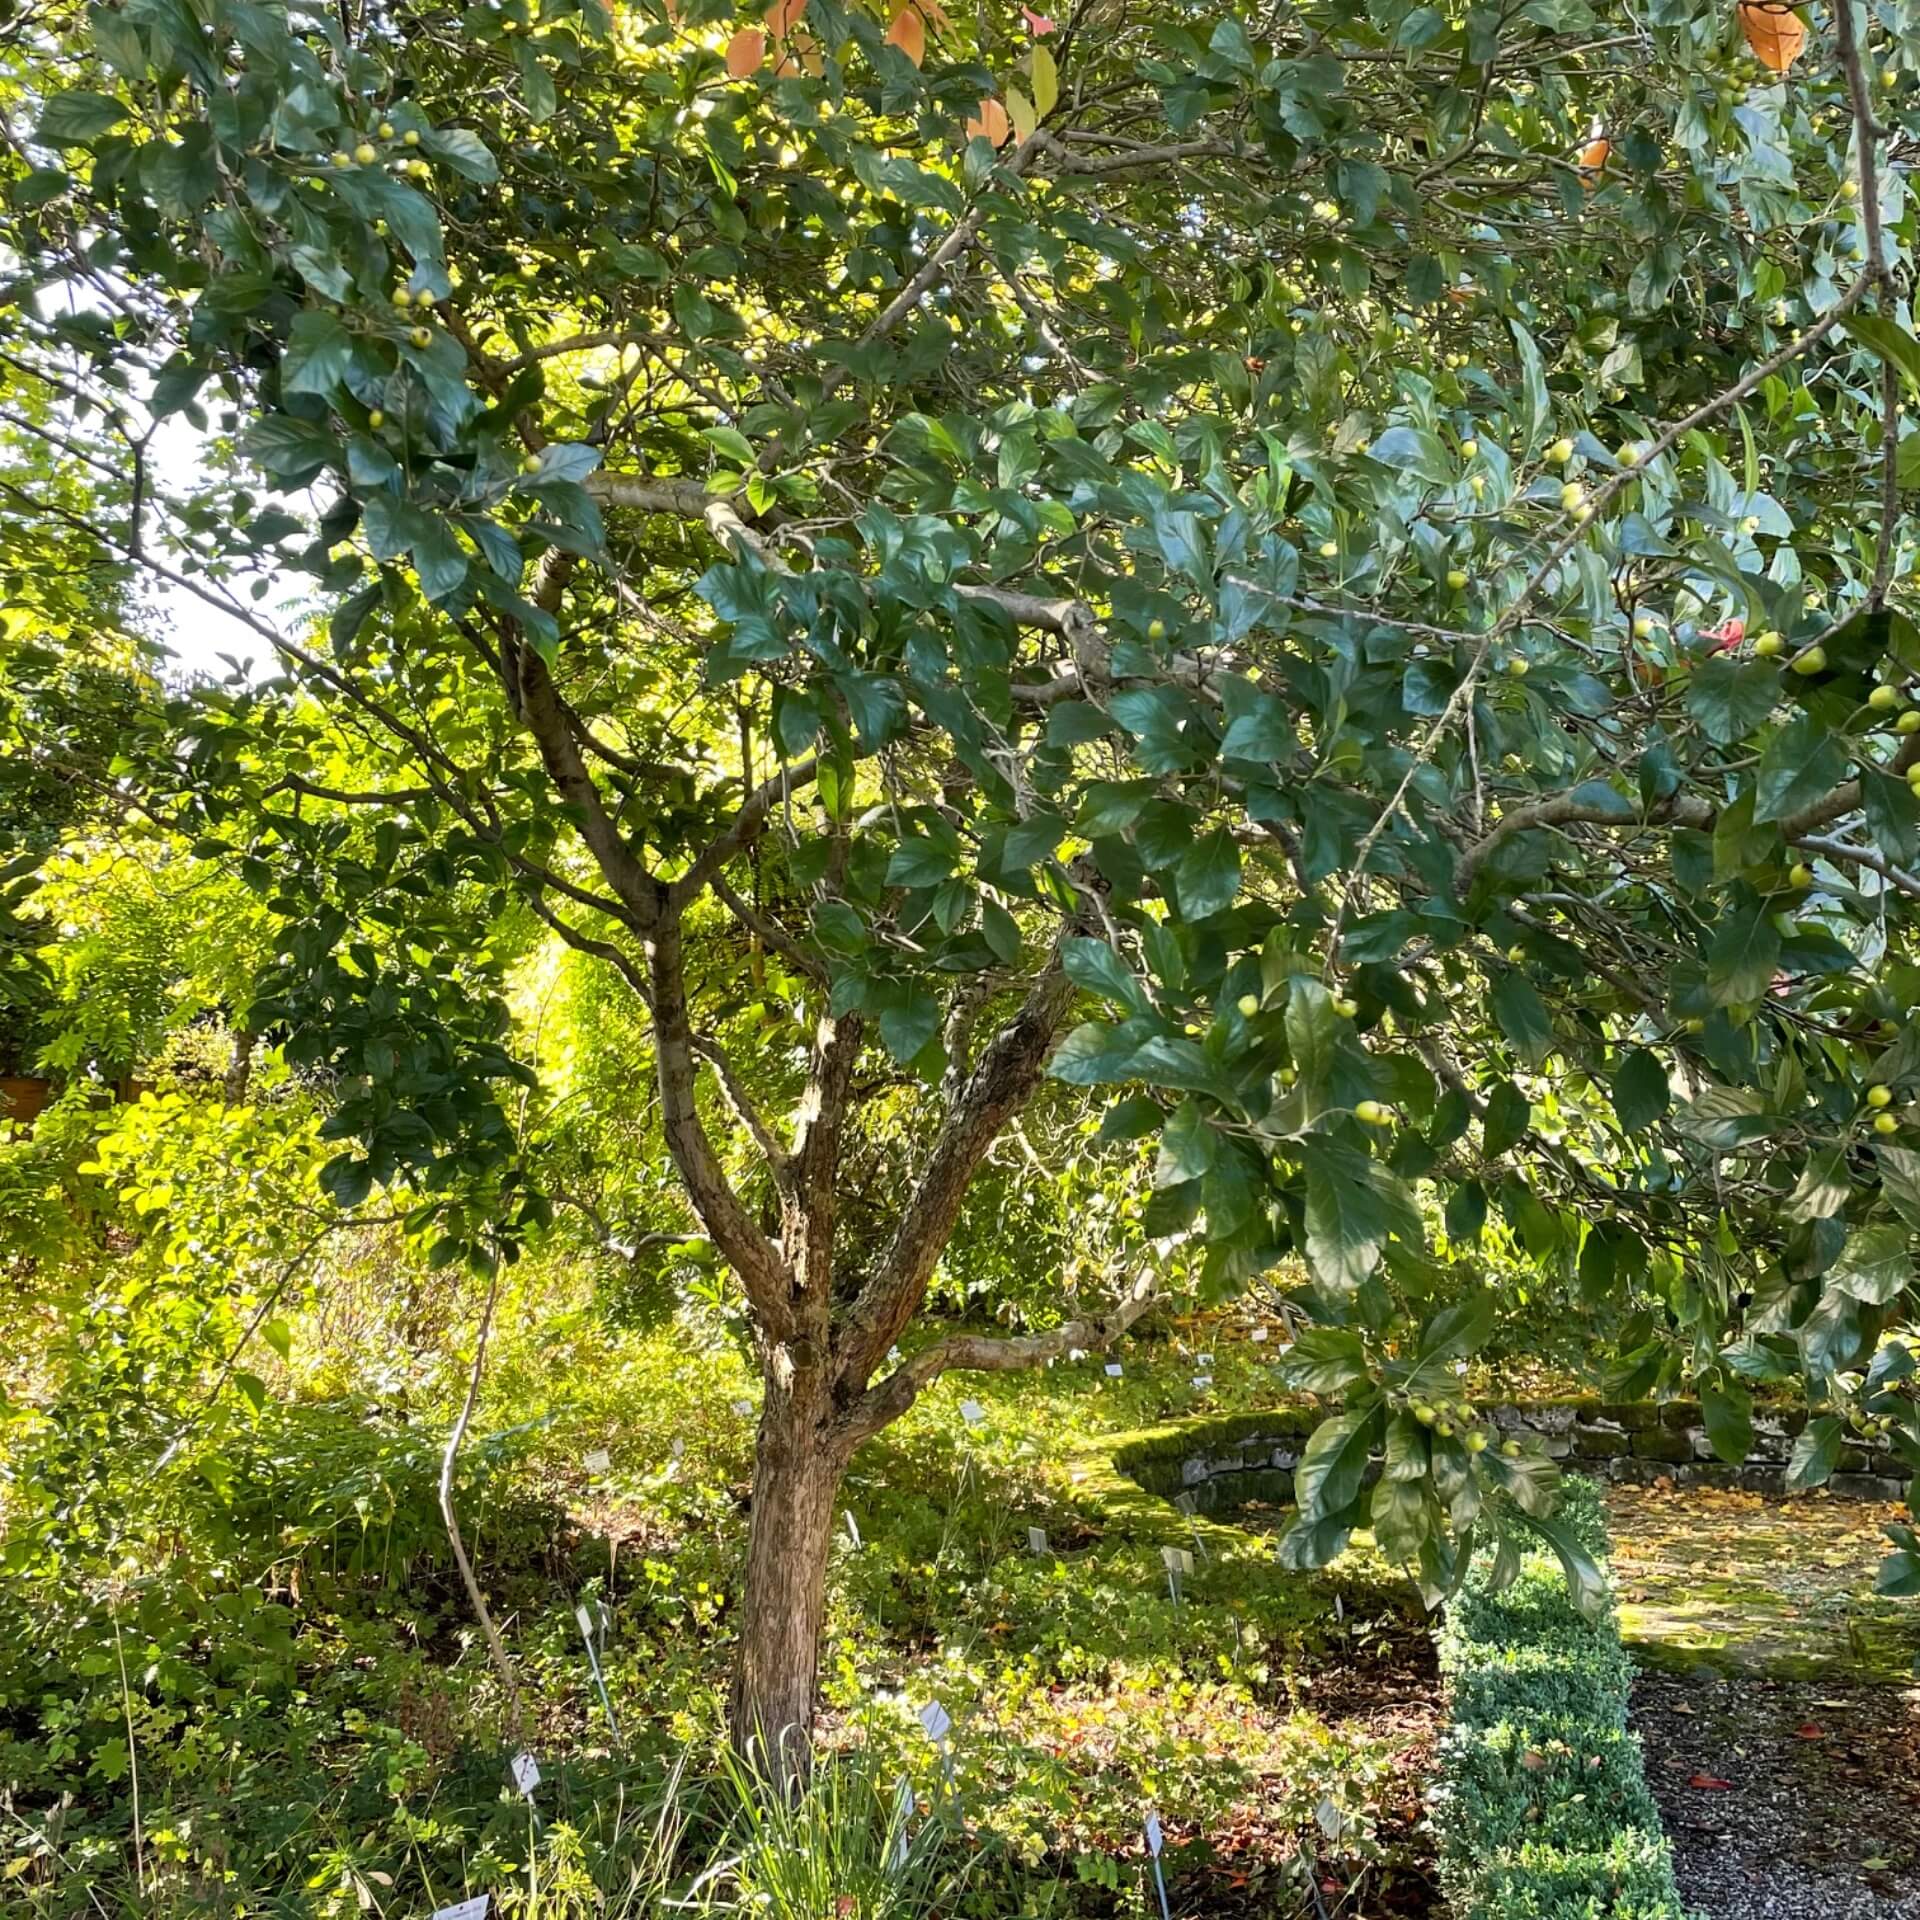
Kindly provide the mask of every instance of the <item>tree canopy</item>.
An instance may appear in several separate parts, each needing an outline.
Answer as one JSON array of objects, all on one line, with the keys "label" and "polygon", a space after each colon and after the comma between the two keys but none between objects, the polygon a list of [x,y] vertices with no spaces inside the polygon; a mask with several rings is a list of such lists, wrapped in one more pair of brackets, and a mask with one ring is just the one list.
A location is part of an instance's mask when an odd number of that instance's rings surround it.
[{"label": "tree canopy", "polygon": [[[242,1018],[333,1089],[334,1199],[399,1188],[442,1258],[494,1263],[546,1226],[552,1200],[513,1116],[533,1068],[512,1049],[503,988],[517,912],[627,981],[651,1023],[662,1136],[693,1215],[749,1302],[769,1386],[762,1482],[800,1433],[836,1463],[947,1366],[1008,1366],[1111,1337],[1152,1298],[1152,1263],[1049,1333],[913,1343],[911,1324],[989,1144],[1046,1077],[1113,1093],[1101,1137],[1157,1153],[1147,1239],[1197,1247],[1217,1293],[1302,1259],[1297,1382],[1346,1401],[1311,1448],[1287,1554],[1317,1564],[1364,1523],[1439,1594],[1496,1493],[1551,1524],[1548,1463],[1506,1455],[1446,1396],[1494,1303],[1428,1309],[1484,1235],[1507,1235],[1618,1334],[1623,1392],[1696,1381],[1728,1457],[1742,1453],[1753,1383],[1805,1373],[1821,1403],[1802,1477],[1831,1469],[1845,1418],[1890,1418],[1920,1454],[1906,1327],[1920,1204],[1920,1047],[1910,929],[1920,843],[1909,390],[1920,373],[1903,294],[1914,224],[1900,159],[1920,122],[1920,34],[1904,11],[1667,1],[1604,17],[1577,0],[1450,8],[1382,0],[1239,13],[1097,0],[1062,14],[785,0],[750,20],[724,4],[403,7],[132,0],[41,11],[9,31],[7,368],[45,432],[114,480],[84,507],[30,474],[0,482],[10,506],[258,622],[283,671],[206,688],[131,772],[203,859],[230,863],[276,920],[279,946]],[[923,1127],[883,1229],[842,1240],[840,1172],[876,1087],[918,1085]],[[719,1030],[750,1006],[782,1032],[771,1114]],[[205,437],[205,472],[169,482],[151,454],[176,415]],[[295,577],[311,620],[254,612]]]}]

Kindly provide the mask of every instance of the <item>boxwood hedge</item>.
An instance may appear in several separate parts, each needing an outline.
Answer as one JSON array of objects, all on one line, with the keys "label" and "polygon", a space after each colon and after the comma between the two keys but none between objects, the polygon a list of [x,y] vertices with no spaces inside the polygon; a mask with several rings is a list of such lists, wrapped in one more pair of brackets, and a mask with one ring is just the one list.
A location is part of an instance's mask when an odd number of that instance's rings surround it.
[{"label": "boxwood hedge", "polygon": [[[1434,1806],[1442,1876],[1456,1920],[1691,1920],[1675,1886],[1670,1849],[1645,1779],[1639,1743],[1626,1725],[1632,1666],[1622,1647],[1611,1601],[1586,1619],[1576,1610],[1554,1554],[1527,1555],[1516,1579],[1497,1594],[1489,1589],[1490,1563],[1477,1565],[1443,1622],[1439,1650],[1450,1703]],[[1590,1482],[1568,1479],[1557,1519],[1599,1563],[1608,1547],[1600,1496]]]}]

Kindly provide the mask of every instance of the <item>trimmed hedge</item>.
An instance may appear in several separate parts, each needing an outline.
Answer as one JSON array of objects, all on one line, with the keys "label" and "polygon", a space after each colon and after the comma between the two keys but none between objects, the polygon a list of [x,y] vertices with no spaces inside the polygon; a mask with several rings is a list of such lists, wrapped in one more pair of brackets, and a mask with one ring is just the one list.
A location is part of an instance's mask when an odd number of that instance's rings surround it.
[{"label": "trimmed hedge", "polygon": [[[1487,1590],[1488,1564],[1483,1558],[1448,1611],[1438,1642],[1450,1708],[1434,1808],[1442,1879],[1456,1920],[1690,1920],[1674,1882],[1671,1854],[1626,1715],[1633,1668],[1622,1647],[1611,1604],[1591,1623],[1575,1610],[1557,1559],[1545,1551],[1525,1557],[1519,1576],[1497,1595]],[[1590,1481],[1564,1481],[1558,1519],[1599,1562],[1608,1546],[1600,1495]]]}]

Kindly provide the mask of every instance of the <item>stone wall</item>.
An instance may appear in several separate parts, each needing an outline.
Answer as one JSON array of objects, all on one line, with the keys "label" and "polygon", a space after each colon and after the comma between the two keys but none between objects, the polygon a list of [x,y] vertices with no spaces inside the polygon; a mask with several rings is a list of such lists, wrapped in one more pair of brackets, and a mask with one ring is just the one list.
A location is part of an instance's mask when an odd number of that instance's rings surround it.
[{"label": "stone wall", "polygon": [[[1581,1399],[1492,1406],[1487,1414],[1503,1433],[1532,1436],[1542,1450],[1568,1468],[1605,1479],[1646,1483],[1665,1478],[1677,1483],[1782,1494],[1786,1464],[1806,1414],[1755,1412],[1753,1448],[1745,1465],[1734,1466],[1714,1458],[1697,1401],[1616,1404]],[[1293,1470],[1319,1416],[1306,1408],[1285,1408],[1262,1414],[1192,1422],[1155,1432],[1150,1444],[1119,1447],[1113,1463],[1143,1488],[1204,1515],[1256,1501],[1283,1503],[1291,1500]],[[1887,1444],[1849,1436],[1827,1488],[1841,1498],[1894,1501],[1906,1498],[1910,1469]]]},{"label": "stone wall", "polygon": [[[1648,1483],[1667,1477],[1677,1484],[1727,1487],[1774,1494],[1785,1492],[1784,1473],[1796,1438],[1808,1418],[1804,1410],[1755,1411],[1753,1444],[1746,1462],[1738,1467],[1715,1459],[1699,1403],[1688,1400],[1617,1404],[1590,1399],[1563,1402],[1502,1405],[1490,1409],[1490,1417],[1505,1432],[1532,1435],[1545,1452],[1572,1468],[1610,1479]],[[1887,1442],[1849,1434],[1827,1488],[1838,1497],[1890,1501],[1905,1499],[1911,1470]]]}]

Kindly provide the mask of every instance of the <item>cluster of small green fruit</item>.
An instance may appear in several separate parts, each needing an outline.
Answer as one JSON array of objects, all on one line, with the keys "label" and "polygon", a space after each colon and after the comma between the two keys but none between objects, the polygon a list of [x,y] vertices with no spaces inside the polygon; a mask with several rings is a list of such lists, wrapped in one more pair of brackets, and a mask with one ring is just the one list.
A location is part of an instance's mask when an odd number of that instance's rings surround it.
[{"label": "cluster of small green fruit", "polygon": [[1898,1131],[1902,1122],[1891,1110],[1895,1097],[1893,1090],[1885,1084],[1874,1084],[1867,1089],[1866,1104],[1873,1113],[1872,1124],[1874,1131],[1882,1135],[1890,1135]]},{"label": "cluster of small green fruit", "polygon": [[[1443,1439],[1460,1438],[1468,1452],[1476,1454],[1486,1451],[1493,1441],[1493,1432],[1469,1403],[1410,1401],[1406,1405],[1416,1421],[1432,1430]],[[1519,1458],[1524,1449],[1519,1441],[1509,1438],[1500,1442],[1498,1451],[1504,1458]]]}]

